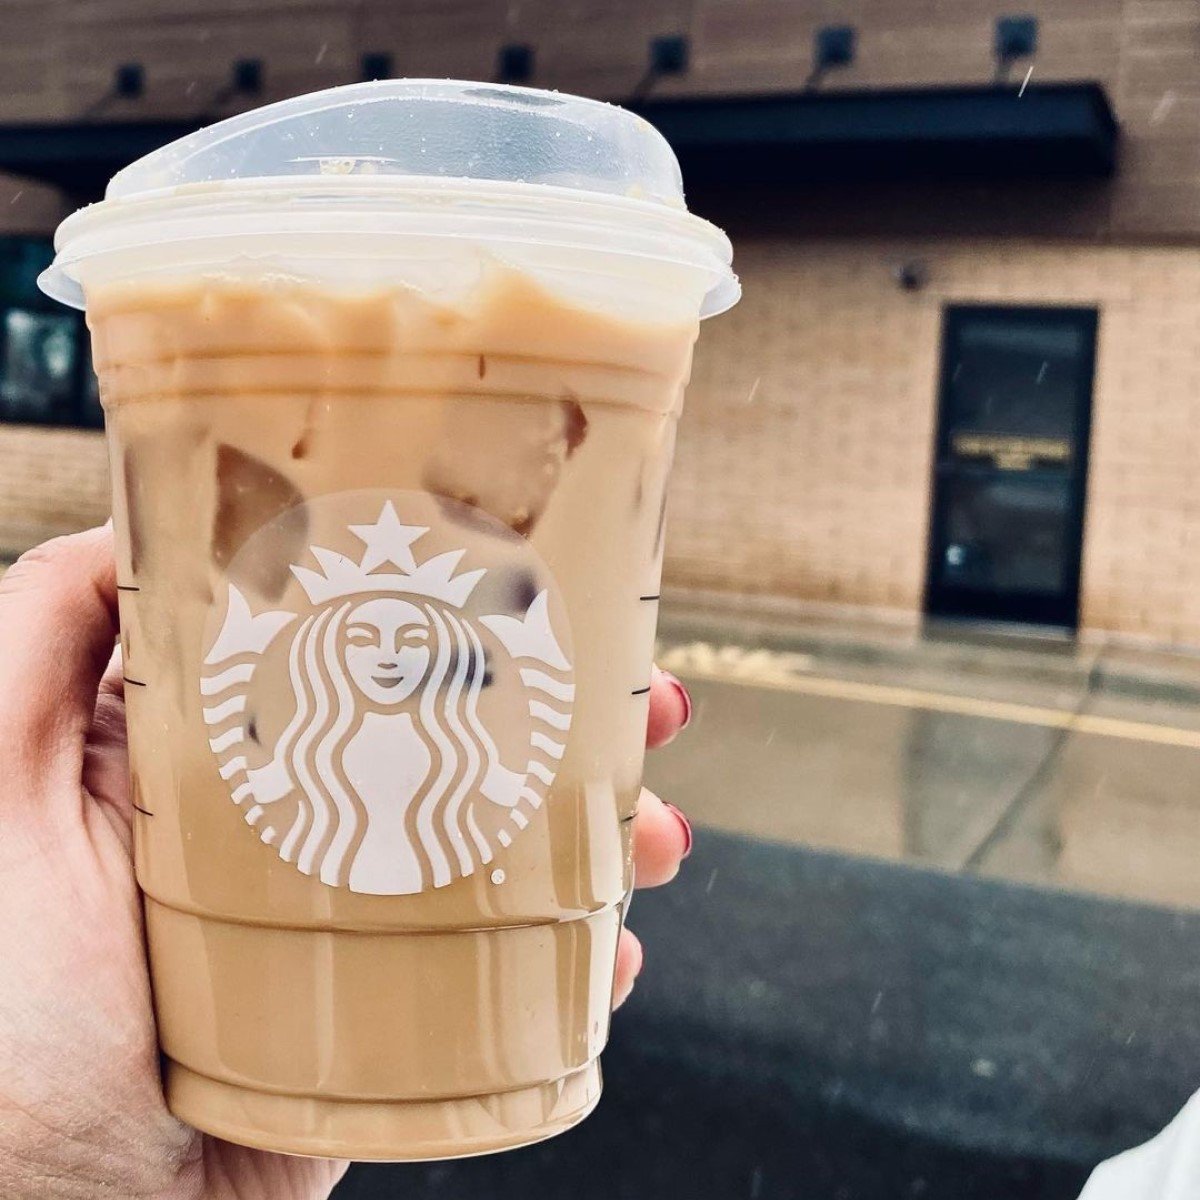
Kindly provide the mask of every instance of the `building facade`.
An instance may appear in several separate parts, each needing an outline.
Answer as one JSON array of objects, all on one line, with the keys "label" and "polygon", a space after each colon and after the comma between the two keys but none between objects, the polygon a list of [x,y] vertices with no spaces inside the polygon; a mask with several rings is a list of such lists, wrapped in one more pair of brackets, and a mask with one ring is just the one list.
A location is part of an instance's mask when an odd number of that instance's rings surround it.
[{"label": "building facade", "polygon": [[[809,170],[803,143],[784,147],[799,167],[787,180],[697,174],[689,200],[731,232],[746,293],[740,306],[704,329],[681,431],[666,569],[668,587],[780,607],[916,624],[927,615],[1013,622],[1200,647],[1200,506],[1189,490],[1200,459],[1200,9],[1193,0],[1040,0],[1011,11],[996,0],[453,0],[206,2],[91,0],[32,5],[20,0],[0,8],[8,89],[0,101],[0,131],[69,130],[208,120],[253,104],[374,74],[496,78],[498,71],[534,84],[641,103],[689,99],[691,120],[736,97],[778,97],[798,123],[822,128],[843,96],[880,121],[919,101],[941,127],[969,120],[994,92],[1020,120],[1065,90],[1111,110],[1118,131],[1115,170],[1057,171],[1054,130],[1022,147],[976,138],[969,172],[930,138],[893,153],[885,172],[878,144],[855,144],[865,119]],[[0,304],[4,304],[0,390],[0,551],[102,518],[107,513],[105,459],[80,327],[30,290],[55,222],[88,192],[38,169],[0,182]],[[1027,151],[1048,167],[1021,170]]]}]

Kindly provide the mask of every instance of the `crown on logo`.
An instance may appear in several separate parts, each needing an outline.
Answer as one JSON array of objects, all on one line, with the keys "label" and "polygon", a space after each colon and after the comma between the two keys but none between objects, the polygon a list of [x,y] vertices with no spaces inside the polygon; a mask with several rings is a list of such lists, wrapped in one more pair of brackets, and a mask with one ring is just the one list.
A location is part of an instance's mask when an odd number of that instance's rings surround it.
[{"label": "crown on logo", "polygon": [[[454,576],[454,570],[465,554],[465,550],[450,551],[426,560],[418,566],[411,549],[412,544],[429,531],[427,527],[402,525],[390,500],[386,501],[374,525],[352,525],[347,527],[367,546],[359,563],[338,552],[314,545],[310,551],[323,570],[319,571],[296,565],[290,568],[313,604],[352,595],[383,591],[425,596],[460,608],[486,571],[479,569]],[[398,573],[373,573],[385,563],[398,567]]]}]

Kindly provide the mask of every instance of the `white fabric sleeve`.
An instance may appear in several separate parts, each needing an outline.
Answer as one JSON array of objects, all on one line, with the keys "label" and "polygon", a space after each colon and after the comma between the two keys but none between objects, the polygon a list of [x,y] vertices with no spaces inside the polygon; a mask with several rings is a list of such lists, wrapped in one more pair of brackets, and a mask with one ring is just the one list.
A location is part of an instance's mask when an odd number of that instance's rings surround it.
[{"label": "white fabric sleeve", "polygon": [[1095,1169],[1079,1200],[1193,1200],[1200,1195],[1200,1093],[1196,1093],[1168,1127],[1151,1141],[1103,1163]]}]

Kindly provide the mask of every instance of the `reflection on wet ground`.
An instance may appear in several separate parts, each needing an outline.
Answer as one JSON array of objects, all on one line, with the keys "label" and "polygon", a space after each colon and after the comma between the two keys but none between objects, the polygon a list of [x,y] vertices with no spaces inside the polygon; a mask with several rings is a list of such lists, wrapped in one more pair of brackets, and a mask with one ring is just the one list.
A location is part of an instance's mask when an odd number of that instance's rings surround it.
[{"label": "reflection on wet ground", "polygon": [[739,619],[674,605],[663,612],[659,661],[685,680],[695,699],[693,726],[674,746],[649,757],[647,784],[685,809],[697,824],[782,841],[1171,905],[1200,906],[1200,689],[1200,668],[1187,657],[1068,645],[1062,642],[1022,643],[964,635],[940,639]]},{"label": "reflection on wet ground", "polygon": [[646,949],[646,966],[630,1001],[616,1016],[604,1059],[605,1095],[594,1116],[561,1138],[508,1154],[436,1165],[357,1167],[337,1200],[515,1199],[533,1194],[584,1200],[1075,1200],[1096,1162],[1151,1137],[1172,1118],[1193,1090],[1200,1042],[1193,1011],[1200,984],[1200,912],[1177,911],[749,838],[709,828],[675,884],[637,896],[631,922]]}]

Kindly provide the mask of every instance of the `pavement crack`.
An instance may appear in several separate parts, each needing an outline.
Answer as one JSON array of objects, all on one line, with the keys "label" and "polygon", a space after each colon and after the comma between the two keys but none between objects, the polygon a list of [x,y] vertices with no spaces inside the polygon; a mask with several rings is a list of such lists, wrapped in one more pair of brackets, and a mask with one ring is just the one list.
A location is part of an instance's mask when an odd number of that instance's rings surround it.
[{"label": "pavement crack", "polygon": [[1056,765],[1068,740],[1077,730],[1078,719],[1086,715],[1098,691],[1103,674],[1103,664],[1109,650],[1109,640],[1106,639],[1090,664],[1078,704],[1071,712],[1069,722],[1057,728],[1046,751],[993,824],[961,863],[961,871],[977,871],[993,849],[1013,830],[1037,796],[1042,785]]}]

